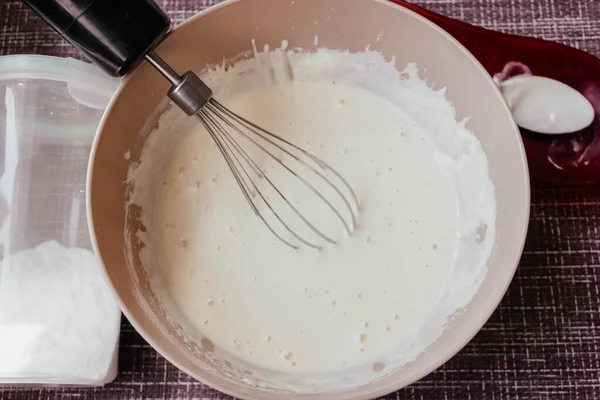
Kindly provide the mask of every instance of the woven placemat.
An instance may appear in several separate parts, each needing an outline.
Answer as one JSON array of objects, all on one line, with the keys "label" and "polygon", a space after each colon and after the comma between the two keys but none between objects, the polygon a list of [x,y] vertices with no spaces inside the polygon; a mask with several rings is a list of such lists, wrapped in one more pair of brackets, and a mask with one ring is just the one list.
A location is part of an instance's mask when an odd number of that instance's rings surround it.
[{"label": "woven placemat", "polygon": [[[534,184],[530,230],[524,254],[514,281],[500,306],[479,334],[456,356],[439,369],[408,388],[385,398],[392,399],[600,399],[600,188],[584,189],[564,189]],[[501,31],[539,37],[566,43],[600,56],[600,0],[413,0],[416,4],[465,21]],[[223,399],[229,398],[195,381],[171,365],[159,355],[124,320],[121,334],[119,375],[114,383],[102,389],[0,389],[0,397],[7,400],[66,399]],[[76,53],[18,1],[0,0],[0,55],[27,53],[71,56]],[[217,1],[203,0],[161,0],[162,4],[176,24]]]}]

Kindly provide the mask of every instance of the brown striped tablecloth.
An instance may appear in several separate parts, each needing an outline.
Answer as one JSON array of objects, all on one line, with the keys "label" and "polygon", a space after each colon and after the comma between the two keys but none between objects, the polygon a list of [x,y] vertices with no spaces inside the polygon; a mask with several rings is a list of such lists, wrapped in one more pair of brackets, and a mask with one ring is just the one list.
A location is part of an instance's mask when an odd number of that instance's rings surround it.
[{"label": "brown striped tablecloth", "polygon": [[[444,366],[410,387],[385,398],[392,399],[572,399],[600,400],[600,188],[568,189],[538,185],[533,188],[530,231],[525,251],[516,276],[506,296],[493,316],[474,340]],[[600,0],[412,0],[417,4],[446,15],[500,31],[540,37],[566,43],[600,56]],[[0,398],[7,400],[68,399],[226,399],[230,398],[195,381],[171,365],[153,350],[124,319],[121,334],[119,376],[113,384],[97,389],[0,389]],[[25,53],[72,56],[74,51],[17,0],[0,0],[0,55]],[[210,0],[157,0],[177,24],[200,10],[217,2]]]}]

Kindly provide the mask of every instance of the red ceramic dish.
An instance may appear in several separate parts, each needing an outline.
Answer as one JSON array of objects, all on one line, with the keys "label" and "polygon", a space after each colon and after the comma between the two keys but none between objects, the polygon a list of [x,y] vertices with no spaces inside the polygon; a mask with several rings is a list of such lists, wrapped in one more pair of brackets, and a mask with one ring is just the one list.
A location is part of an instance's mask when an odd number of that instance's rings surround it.
[{"label": "red ceramic dish", "polygon": [[581,92],[593,104],[596,114],[596,119],[590,127],[579,132],[557,136],[543,135],[521,129],[522,136],[526,150],[531,175],[535,180],[561,184],[578,185],[589,185],[600,184],[600,59],[590,54],[559,43],[496,32],[464,23],[432,12],[401,0],[390,0],[420,14],[438,25],[460,41],[480,62],[492,76],[503,71],[504,67],[510,62],[518,62],[527,66],[534,75],[552,78],[562,82]]}]

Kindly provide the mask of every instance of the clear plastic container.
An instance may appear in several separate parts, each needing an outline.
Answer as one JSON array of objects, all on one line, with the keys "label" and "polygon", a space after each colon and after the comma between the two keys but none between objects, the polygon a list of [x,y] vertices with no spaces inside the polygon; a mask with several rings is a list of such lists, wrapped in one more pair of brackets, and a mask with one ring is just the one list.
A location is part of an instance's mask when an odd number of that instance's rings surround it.
[{"label": "clear plastic container", "polygon": [[[103,111],[119,83],[89,64],[77,60],[38,56],[6,56],[0,58],[0,385],[73,385],[100,386],[112,381],[116,377],[120,315],[117,304],[102,276],[99,264],[93,256],[87,225],[85,201],[86,172],[92,142]],[[100,320],[105,327],[91,333],[59,332],[67,326],[94,326]],[[57,350],[63,337],[69,337],[72,343],[54,360],[49,348]],[[108,344],[101,357],[86,359],[86,352],[98,354],[102,344]],[[94,301],[103,303],[83,313],[82,306]],[[99,361],[97,368],[89,363]]]}]

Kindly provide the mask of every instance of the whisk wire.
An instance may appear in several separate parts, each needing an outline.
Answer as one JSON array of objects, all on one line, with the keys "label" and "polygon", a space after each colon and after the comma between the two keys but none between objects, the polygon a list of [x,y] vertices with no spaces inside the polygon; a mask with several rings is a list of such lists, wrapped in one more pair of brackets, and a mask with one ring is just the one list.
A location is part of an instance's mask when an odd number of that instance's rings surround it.
[{"label": "whisk wire", "polygon": [[[356,218],[353,207],[340,189],[321,172],[300,157],[276,142],[282,143],[301,153],[323,170],[332,173],[345,185],[357,207],[358,203],[355,193],[345,179],[331,167],[305,150],[253,123],[226,108],[212,97],[203,108],[195,113],[219,148],[251,208],[259,217],[273,234],[290,247],[297,249],[298,247],[283,238],[267,220],[255,202],[257,192],[269,210],[290,235],[307,246],[317,249],[322,247],[311,242],[300,235],[286,223],[267,198],[263,194],[244,165],[244,161],[259,179],[264,179],[268,184],[303,223],[312,231],[320,237],[330,243],[335,244],[334,240],[319,229],[294,206],[228,131],[227,126],[257,147],[296,178],[323,202],[340,220],[349,235],[356,226]],[[315,174],[336,192],[347,208],[351,217],[351,227],[347,222],[336,207],[314,186],[290,167],[272,152],[257,141],[252,134],[263,140],[301,164]],[[221,125],[217,118],[226,126]]]},{"label": "whisk wire", "polygon": [[[267,221],[258,208],[252,199],[252,196],[246,183],[241,176],[229,154],[225,149],[223,144],[211,129],[212,128],[216,130],[218,128],[213,126],[208,120],[206,113],[197,112],[197,117],[209,133],[224,157],[228,166],[232,172],[238,185],[242,191],[244,196],[250,205],[253,211],[262,221],[273,234],[280,240],[287,245],[295,249],[299,248],[285,239],[278,233],[274,229]],[[267,205],[271,211],[277,216],[277,215],[268,202]],[[284,222],[279,219],[284,226],[288,226]],[[242,167],[244,171],[246,170]]]},{"label": "whisk wire", "polygon": [[[336,242],[324,234],[311,223],[287,198],[277,187],[272,181],[260,168],[241,146],[236,142],[228,132],[215,121],[211,114],[206,113],[205,116],[207,119],[212,120],[213,125],[219,132],[220,138],[226,142],[226,147],[231,151],[239,166],[245,174],[252,184],[255,190],[266,205],[276,218],[292,236],[306,245],[316,249],[321,249],[321,247],[304,239],[287,224],[262,193],[252,179],[243,164],[232,149],[232,145],[235,149],[253,169],[259,178],[264,179],[269,185],[278,195],[307,226],[325,240],[333,244]],[[257,209],[256,203],[252,202],[253,209]],[[232,127],[237,130],[237,127],[233,126]],[[233,173],[237,174],[237,170]]]},{"label": "whisk wire", "polygon": [[[212,98],[206,107],[220,118],[224,122],[269,155],[274,160],[297,178],[316,195],[325,202],[341,221],[349,235],[356,226],[356,216],[353,208],[350,203],[338,187],[319,171],[296,155],[280,145],[276,143],[273,139],[277,140],[289,146],[305,155],[324,170],[333,173],[346,187],[350,193],[355,204],[358,208],[358,201],[354,192],[346,180],[340,174],[327,164],[310,153],[288,141],[276,135],[238,115],[225,107]],[[280,150],[309,169],[334,190],[344,203],[351,216],[352,222],[350,227],[341,214],[315,187],[294,171],[271,152],[232,123],[227,117],[234,120],[254,134]]]},{"label": "whisk wire", "polygon": [[[321,249],[321,247],[306,240],[294,231],[290,227],[275,210],[271,204],[260,191],[241,161],[235,153],[236,150],[252,168],[259,178],[264,178],[278,194],[294,211],[300,218],[304,218],[299,212],[278,189],[266,175],[250,157],[247,153],[231,136],[224,128],[219,125],[210,114],[200,112],[198,118],[206,118],[218,133],[216,134],[223,142],[225,146],[229,151],[253,187],[254,191],[250,189],[244,179],[237,180],[238,184],[243,183],[242,191],[246,194],[251,193],[246,197],[255,213],[259,215],[272,232],[274,231],[270,224],[268,224],[260,212],[257,206],[252,199],[257,193],[271,212],[287,231],[298,240],[310,247],[317,249]],[[236,170],[233,162],[228,164],[235,176],[240,176],[239,171]],[[291,244],[287,241],[282,239],[280,235],[276,234],[280,239],[290,246],[297,249],[298,247]],[[231,156],[227,153],[226,158],[231,160]],[[211,134],[213,140],[217,140],[216,136]],[[309,221],[303,219],[307,224],[312,226]],[[235,151],[231,148],[234,147]]]},{"label": "whisk wire", "polygon": [[[268,200],[259,189],[242,163],[231,147],[234,147],[236,150],[253,169],[258,178],[264,179],[276,192],[294,212],[300,218],[308,225],[312,227],[318,234],[318,230],[307,220],[303,216],[297,209],[281,192],[272,182],[260,168],[256,163],[247,153],[231,136],[227,131],[218,125],[216,122],[213,122],[219,126],[219,130],[222,139],[226,140],[226,146],[232,153],[238,164],[252,185],[254,189],[276,218],[292,236],[306,245],[316,249],[321,249],[321,247],[304,239],[293,230],[290,227],[276,211]],[[331,240],[325,236],[324,239]],[[209,113],[209,118],[213,117]],[[257,208],[255,204],[252,205]]]},{"label": "whisk wire", "polygon": [[[275,190],[279,197],[287,204],[297,217],[299,217],[309,228],[323,239],[332,244],[337,242],[326,235],[305,217],[288,199],[278,188],[272,181],[258,166],[232,137],[224,129],[223,131],[228,140],[235,144],[234,146],[242,155],[249,164],[255,167],[259,178],[265,179],[271,188]],[[345,226],[349,234],[350,231],[342,216],[324,196],[318,192],[316,188],[292,170],[272,153],[227,120],[223,120],[244,137],[257,146],[283,167],[297,178],[316,195],[329,206],[332,211],[337,215]],[[303,242],[315,248],[320,249],[320,246],[310,244],[298,236],[295,231],[290,230],[290,233]],[[274,212],[278,220],[283,221],[276,212]]]},{"label": "whisk wire", "polygon": [[[358,207],[358,199],[354,191],[346,179],[333,168],[322,160],[306,150],[283,138],[259,126],[239,115],[233,112],[213,98],[212,97],[207,106],[209,108],[217,109],[246,127],[270,143],[278,147],[287,154],[299,161],[302,162],[297,156],[291,153],[284,148],[280,147],[254,130],[256,130],[293,148],[309,158],[322,168],[334,174],[339,179],[349,192],[356,207]],[[353,208],[341,192],[337,189],[338,193],[344,200],[352,216],[354,229],[356,226],[356,216]],[[337,188],[325,177],[321,175],[324,180],[334,188]],[[306,166],[311,167],[307,163]],[[319,172],[313,170],[313,172]]]}]

